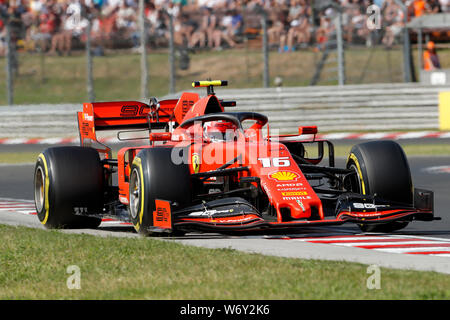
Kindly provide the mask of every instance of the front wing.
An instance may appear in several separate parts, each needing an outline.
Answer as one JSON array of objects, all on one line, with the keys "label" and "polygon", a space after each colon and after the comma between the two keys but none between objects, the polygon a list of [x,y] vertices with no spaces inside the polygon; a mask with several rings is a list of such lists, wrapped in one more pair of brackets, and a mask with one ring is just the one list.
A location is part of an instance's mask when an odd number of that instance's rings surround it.
[{"label": "front wing", "polygon": [[415,189],[413,206],[385,201],[373,196],[365,196],[354,194],[344,194],[339,197],[336,202],[335,214],[318,220],[303,219],[287,221],[276,221],[259,212],[256,208],[244,199],[237,197],[218,199],[176,211],[171,211],[171,226],[160,227],[154,226],[152,231],[170,232],[172,228],[181,230],[218,231],[216,232],[273,229],[278,229],[314,226],[340,225],[345,223],[368,224],[382,224],[397,221],[411,221],[415,220],[428,221],[439,219],[433,216],[433,191]]}]

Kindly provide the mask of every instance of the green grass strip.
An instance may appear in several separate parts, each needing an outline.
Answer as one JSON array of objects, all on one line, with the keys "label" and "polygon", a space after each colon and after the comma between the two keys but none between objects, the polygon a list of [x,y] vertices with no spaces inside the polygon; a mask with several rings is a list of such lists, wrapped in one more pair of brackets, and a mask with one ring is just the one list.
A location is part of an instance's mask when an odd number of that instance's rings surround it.
[{"label": "green grass strip", "polygon": [[[318,261],[275,257],[244,253],[229,249],[209,249],[183,245],[173,242],[142,238],[105,238],[89,235],[67,234],[61,232],[0,225],[0,299],[446,299],[450,298],[450,276],[431,272],[404,271],[381,268],[381,289],[368,289],[366,285],[368,277],[367,266],[355,263]],[[72,265],[78,266],[80,271],[80,289],[67,289],[67,279],[73,274],[67,273],[67,268]]]},{"label": "green grass strip", "polygon": [[36,160],[39,154],[39,152],[0,152],[0,163],[6,164],[25,163],[34,163]]}]

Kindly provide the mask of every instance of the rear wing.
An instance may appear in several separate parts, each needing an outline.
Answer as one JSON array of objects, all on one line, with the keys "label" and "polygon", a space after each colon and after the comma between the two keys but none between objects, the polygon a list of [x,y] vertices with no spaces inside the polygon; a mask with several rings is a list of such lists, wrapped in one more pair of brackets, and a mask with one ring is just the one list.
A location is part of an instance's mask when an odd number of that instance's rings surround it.
[{"label": "rear wing", "polygon": [[150,129],[162,129],[169,125],[169,121],[175,121],[174,112],[175,107],[178,103],[178,99],[164,100],[157,103],[146,104],[141,102],[135,101],[101,102],[83,104],[83,111],[77,113],[81,146],[85,145],[88,139],[93,141],[97,141],[96,132],[108,130]]},{"label": "rear wing", "polygon": [[[83,111],[77,113],[77,117],[79,129],[80,143],[83,146],[90,146],[94,143],[100,144],[102,148],[95,148],[102,153],[109,154],[111,149],[100,142],[97,138],[97,131],[119,130],[149,130],[149,138],[151,141],[151,134],[152,129],[165,129],[168,131],[175,128],[188,118],[214,112],[223,112],[223,107],[232,107],[236,106],[236,102],[219,100],[215,97],[213,90],[213,86],[222,85],[226,85],[226,81],[201,81],[193,85],[194,87],[203,86],[207,86],[209,95],[201,99],[198,93],[191,93],[187,92],[183,93],[179,99],[172,99],[157,101],[153,97],[148,104],[136,101],[101,102],[87,103],[83,103]],[[204,103],[197,104],[200,100]],[[209,103],[210,100],[216,103]]]}]

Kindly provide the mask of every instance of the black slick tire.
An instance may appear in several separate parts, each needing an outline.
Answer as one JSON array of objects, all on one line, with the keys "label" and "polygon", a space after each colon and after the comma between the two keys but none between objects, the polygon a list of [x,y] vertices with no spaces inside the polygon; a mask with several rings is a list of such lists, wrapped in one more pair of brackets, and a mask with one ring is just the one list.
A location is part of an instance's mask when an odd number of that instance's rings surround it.
[{"label": "black slick tire", "polygon": [[100,218],[83,216],[83,214],[101,214],[103,209],[103,168],[97,151],[91,148],[71,146],[49,148],[39,155],[35,166],[34,177],[34,196],[37,215],[41,223],[47,228],[97,228],[101,222]]},{"label": "black slick tire", "polygon": [[[129,210],[130,218],[137,232],[143,235],[156,235],[160,233],[151,232],[154,225],[153,214],[155,210],[155,200],[165,200],[170,202],[175,207],[180,208],[187,205],[191,202],[191,192],[190,173],[188,165],[183,163],[177,164],[172,161],[172,148],[160,147],[156,147],[141,150],[136,156],[133,161],[130,172],[130,178],[129,193],[130,197]],[[183,233],[173,228],[171,235],[179,235]]]},{"label": "black slick tire", "polygon": [[[409,165],[405,153],[399,144],[393,141],[372,141],[353,146],[350,152],[347,162],[347,167],[356,171],[357,180],[353,187],[354,192],[366,195],[377,195],[384,199],[413,206],[413,187]],[[389,232],[401,229],[408,225],[408,221],[395,221],[390,223],[380,224],[359,224],[360,229],[365,232]]]}]

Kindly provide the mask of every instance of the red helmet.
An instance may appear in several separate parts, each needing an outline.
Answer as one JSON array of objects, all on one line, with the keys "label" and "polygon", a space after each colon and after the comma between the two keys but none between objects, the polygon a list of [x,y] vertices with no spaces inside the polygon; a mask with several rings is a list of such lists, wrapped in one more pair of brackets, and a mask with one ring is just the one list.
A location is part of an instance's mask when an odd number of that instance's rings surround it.
[{"label": "red helmet", "polygon": [[234,134],[236,127],[233,123],[221,120],[216,121],[212,121],[208,122],[203,125],[204,132],[204,136],[212,140],[217,140],[224,141],[233,139],[235,135]]}]

